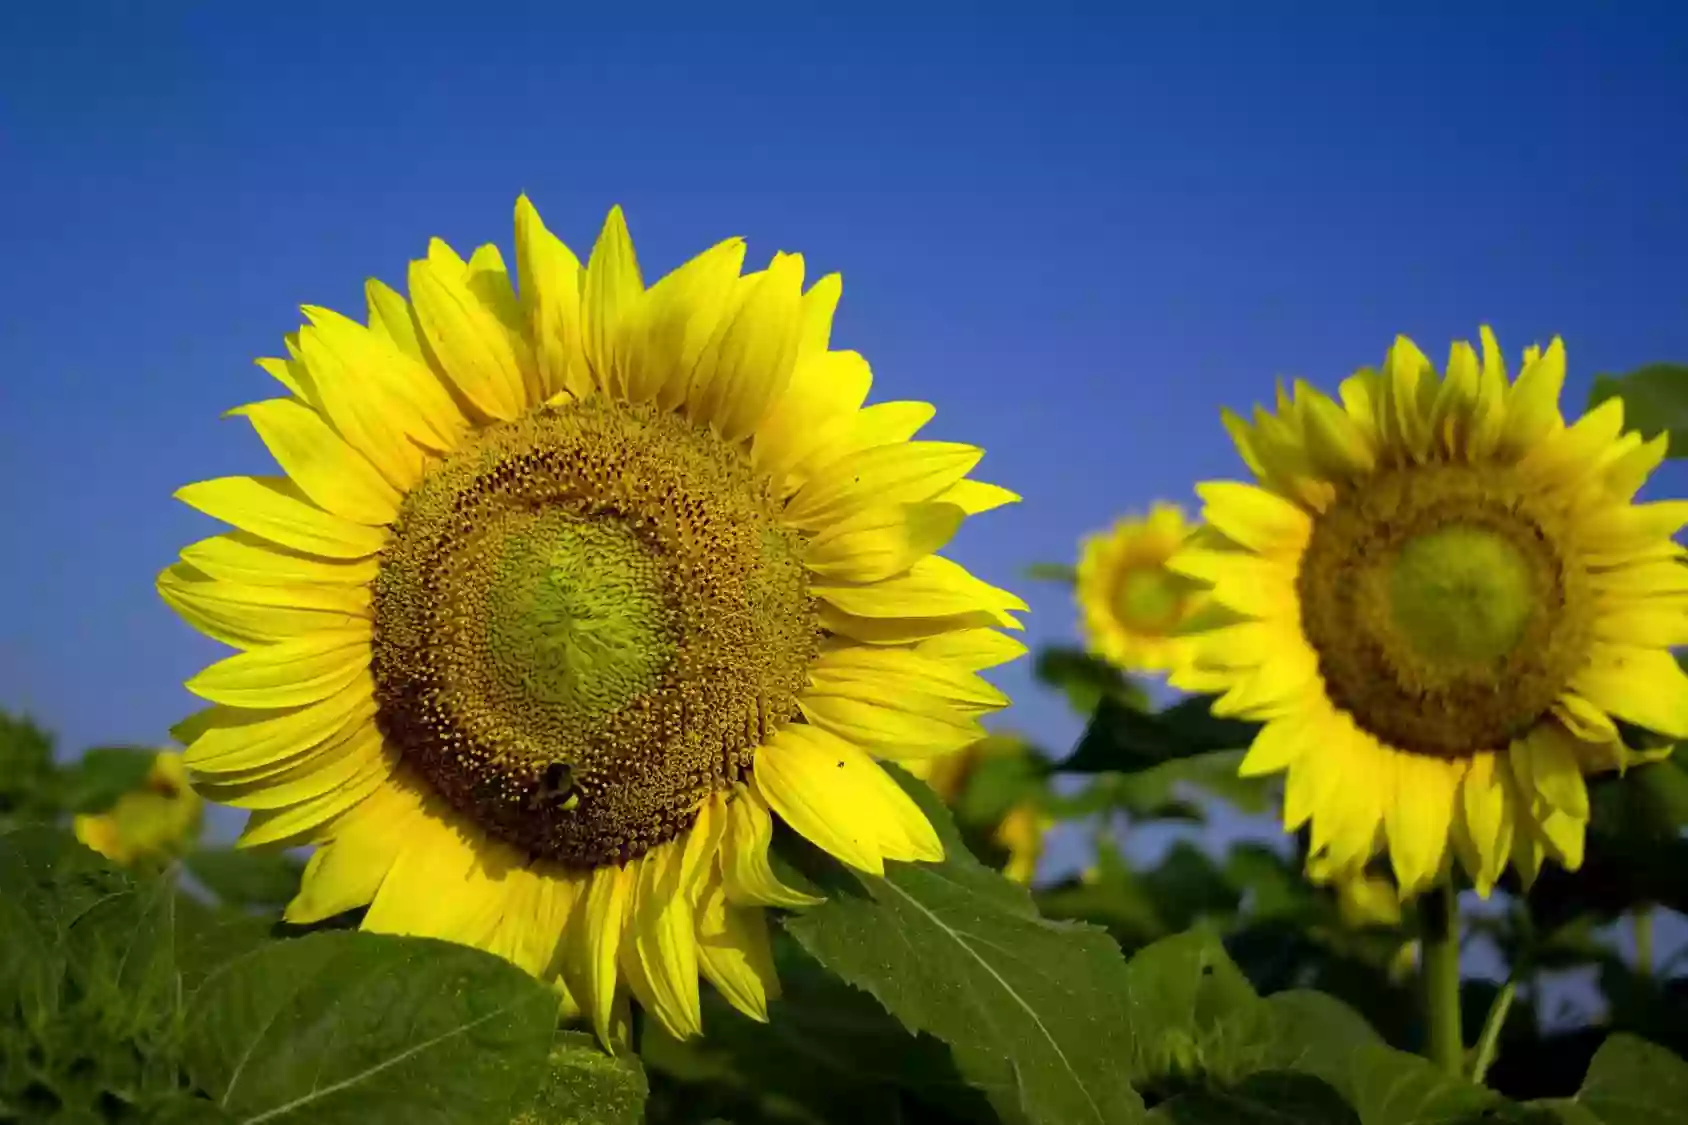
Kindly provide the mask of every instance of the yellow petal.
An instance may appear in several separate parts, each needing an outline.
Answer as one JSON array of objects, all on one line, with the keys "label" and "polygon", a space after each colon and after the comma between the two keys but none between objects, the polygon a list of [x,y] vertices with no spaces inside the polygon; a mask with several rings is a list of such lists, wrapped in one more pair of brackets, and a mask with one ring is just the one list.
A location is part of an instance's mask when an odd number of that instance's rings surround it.
[{"label": "yellow petal", "polygon": [[936,552],[948,543],[966,518],[962,508],[951,504],[933,502],[879,506],[834,526],[811,540],[804,560],[812,573],[849,582],[873,582],[904,572],[918,560]]},{"label": "yellow petal", "polygon": [[324,308],[304,307],[313,324],[301,331],[301,349],[322,387],[325,406],[331,420],[400,490],[413,486],[422,461],[417,445],[440,454],[458,445],[469,422],[438,375],[424,362],[411,356],[384,335]]},{"label": "yellow petal", "polygon": [[372,464],[335,433],[321,415],[294,399],[273,399],[232,409],[229,414],[247,417],[286,474],[314,503],[331,513],[353,522],[373,526],[389,523],[397,513],[400,494],[376,470]]},{"label": "yellow petal", "polygon": [[810,592],[844,612],[859,617],[937,617],[968,613],[990,613],[997,624],[1012,628],[1019,624],[1006,611],[1024,611],[1027,607],[1018,597],[979,580],[953,561],[932,554],[917,561],[905,573],[879,582],[856,585],[815,582]]},{"label": "yellow petal", "polygon": [[934,616],[892,617],[874,617],[849,614],[822,600],[816,608],[817,623],[828,632],[860,643],[878,645],[901,645],[920,642],[956,631],[996,626],[1019,631],[1023,626],[1000,611],[981,611]]},{"label": "yellow petal", "polygon": [[1258,732],[1238,768],[1238,775],[1245,778],[1263,776],[1283,771],[1295,764],[1312,748],[1308,738],[1308,723],[1300,716],[1288,716],[1267,722]]},{"label": "yellow petal", "polygon": [[1611,506],[1585,515],[1578,521],[1577,534],[1588,564],[1595,566],[1622,565],[1652,557],[1654,551],[1675,546],[1668,542],[1688,521],[1688,500],[1668,500],[1635,505]]},{"label": "yellow petal", "polygon": [[546,228],[526,195],[518,198],[515,215],[515,235],[521,304],[533,340],[545,398],[565,390],[581,398],[592,390],[592,377],[582,349],[581,310],[581,267],[575,254]]},{"label": "yellow petal", "polygon": [[744,293],[736,309],[728,313],[714,337],[702,351],[687,392],[687,413],[692,419],[710,422],[727,442],[737,442],[750,436],[785,393],[791,379],[801,325],[801,290],[804,263],[800,255],[777,254],[766,271],[739,281]]},{"label": "yellow petal", "polygon": [[806,479],[823,474],[845,457],[863,450],[907,442],[930,422],[937,412],[931,404],[917,401],[891,401],[864,407],[819,438],[807,456],[798,463],[796,471]]},{"label": "yellow petal", "polygon": [[542,403],[548,395],[528,334],[526,318],[499,249],[491,243],[477,248],[469,259],[465,282],[486,315],[481,321],[483,329],[493,337],[493,348],[502,356],[506,347],[520,373],[525,405]]},{"label": "yellow petal", "polygon": [[865,359],[855,351],[819,352],[796,362],[784,395],[774,405],[755,434],[752,450],[753,466],[772,477],[782,477],[808,456],[818,442],[848,420],[864,403],[872,382],[871,370]]},{"label": "yellow petal", "polygon": [[1204,502],[1203,518],[1229,539],[1260,554],[1280,558],[1298,557],[1305,547],[1312,530],[1312,522],[1306,512],[1289,500],[1254,486],[1235,482],[1217,481],[1198,484],[1195,489]]},{"label": "yellow petal", "polygon": [[590,1018],[600,1040],[607,1046],[612,1042],[612,1027],[615,1004],[618,956],[623,939],[634,878],[632,867],[607,866],[593,870],[589,888],[578,899],[562,938],[561,969],[569,990]]},{"label": "yellow petal", "polygon": [[1316,465],[1327,475],[1355,476],[1371,472],[1377,464],[1377,453],[1367,433],[1353,422],[1343,410],[1327,397],[1309,389],[1306,398],[1306,414],[1308,450]]},{"label": "yellow petal", "polygon": [[197,729],[178,728],[172,733],[186,744],[185,764],[196,773],[234,772],[257,769],[292,759],[355,724],[361,724],[374,716],[373,682],[366,672],[327,698],[307,706],[280,710],[258,711],[217,706],[198,713],[190,726]]},{"label": "yellow petal", "polygon": [[311,504],[294,482],[283,477],[223,477],[187,485],[177,491],[174,497],[205,514],[267,540],[302,552],[337,559],[359,559],[378,553],[385,544],[389,533],[385,527],[364,526],[331,514]]},{"label": "yellow petal", "polygon": [[1024,643],[994,629],[969,628],[946,632],[921,640],[914,645],[912,651],[931,660],[943,662],[971,671],[979,671],[1002,665],[1023,655],[1028,651]]},{"label": "yellow petal", "polygon": [[1496,770],[1496,753],[1483,753],[1474,756],[1470,761],[1460,789],[1460,808],[1466,831],[1474,848],[1476,865],[1469,870],[1479,895],[1487,899],[1511,854],[1514,826],[1514,804],[1507,785]]},{"label": "yellow petal", "polygon": [[774,966],[763,910],[729,905],[718,877],[706,887],[700,902],[696,922],[697,960],[701,971],[732,1005],[750,1018],[766,1023],[768,1001],[779,996],[778,978]]},{"label": "yellow petal", "polygon": [[611,387],[615,343],[623,320],[645,289],[622,209],[615,205],[608,214],[591,253],[582,283],[582,341],[584,356],[594,376],[596,385],[607,390]]},{"label": "yellow petal", "polygon": [[247,533],[239,531],[200,540],[181,551],[183,563],[210,577],[247,585],[306,586],[362,586],[372,581],[378,569],[378,560],[374,557],[350,561],[323,559],[286,549]]},{"label": "yellow petal", "polygon": [[1505,420],[1498,448],[1514,451],[1525,451],[1563,423],[1558,404],[1566,375],[1566,357],[1562,341],[1556,337],[1544,353],[1527,365],[1508,394]]},{"label": "yellow petal", "polygon": [[613,368],[627,400],[636,403],[654,400],[661,411],[673,410],[686,400],[694,370],[731,305],[745,253],[744,240],[736,238],[723,241],[664,277],[642,296],[624,319]]},{"label": "yellow petal", "polygon": [[886,696],[904,692],[925,696],[947,707],[975,713],[1006,707],[1009,697],[977,675],[953,663],[933,659],[929,654],[911,650],[855,645],[839,645],[821,650],[811,665],[811,682],[820,690],[843,690],[839,685],[853,683]]},{"label": "yellow petal", "polygon": [[1592,648],[1588,664],[1571,679],[1570,688],[1582,697],[1620,719],[1674,738],[1688,738],[1688,676],[1668,651],[1643,649],[1620,645],[1596,643]]},{"label": "yellow petal", "polygon": [[1527,755],[1530,760],[1528,774],[1534,786],[1534,793],[1552,807],[1580,820],[1587,820],[1589,811],[1588,797],[1573,740],[1552,724],[1538,725],[1524,738],[1514,741],[1509,749],[1512,756]]},{"label": "yellow petal", "polygon": [[266,357],[255,361],[256,365],[274,378],[296,398],[308,406],[317,406],[321,401],[307,368],[301,361]]},{"label": "yellow petal", "polygon": [[1191,547],[1179,551],[1166,562],[1169,570],[1208,584],[1212,587],[1209,597],[1214,601],[1241,614],[1264,618],[1292,615],[1297,602],[1295,587],[1296,568],[1294,564],[1241,551],[1214,550]]},{"label": "yellow petal", "polygon": [[1688,600],[1679,597],[1669,601],[1662,598],[1656,598],[1620,609],[1607,609],[1595,617],[1592,634],[1598,639],[1620,645],[1649,648],[1668,648],[1688,644]]},{"label": "yellow petal", "polygon": [[820,530],[875,506],[928,501],[960,480],[979,462],[983,451],[973,446],[944,442],[907,442],[859,451],[832,464],[825,473],[807,482],[788,502],[784,515],[788,524],[808,530]]},{"label": "yellow petal", "polygon": [[1460,779],[1458,765],[1422,755],[1398,753],[1391,756],[1394,764],[1393,793],[1384,800],[1385,824],[1392,865],[1403,896],[1417,893],[1429,885],[1439,873],[1448,844],[1456,790]]},{"label": "yellow petal", "polygon": [[370,619],[370,597],[368,588],[343,585],[313,585],[253,584],[215,579],[184,563],[177,563],[160,574],[157,585],[163,599],[198,628],[217,639],[242,649],[292,639],[314,632],[356,629]]},{"label": "yellow petal", "polygon": [[374,722],[366,721],[344,731],[281,771],[253,780],[243,778],[227,781],[212,775],[195,775],[195,788],[209,800],[244,809],[272,809],[297,805],[343,785],[367,770],[383,750],[382,735]]},{"label": "yellow petal", "polygon": [[370,634],[367,630],[327,632],[236,654],[212,665],[186,682],[187,689],[212,702],[238,707],[279,708],[305,705],[328,698],[367,670],[370,657]]},{"label": "yellow petal", "polygon": [[875,698],[879,690],[858,681],[833,681],[816,673],[815,684],[799,697],[800,712],[812,725],[836,735],[880,757],[895,760],[929,758],[946,755],[978,741],[986,733],[975,717],[950,709],[930,697],[909,693],[886,699]]},{"label": "yellow petal", "polygon": [[824,900],[786,886],[773,872],[768,858],[773,824],[768,809],[762,798],[750,788],[739,784],[726,808],[726,827],[720,862],[721,878],[728,900],[739,906],[769,906],[793,909],[817,904]]},{"label": "yellow petal", "polygon": [[1005,505],[1019,502],[1023,497],[1009,489],[990,483],[969,479],[963,479],[936,495],[934,501],[959,506],[969,516],[996,509]]},{"label": "yellow petal", "polygon": [[414,363],[435,371],[437,366],[420,334],[412,307],[401,294],[377,279],[368,279],[365,290],[368,312],[368,326],[371,332],[379,336]]},{"label": "yellow petal", "polygon": [[635,872],[632,918],[621,952],[621,968],[640,1003],[673,1038],[685,1039],[702,1032],[693,904],[680,888],[681,844],[677,841],[658,846],[633,864]]},{"label": "yellow petal", "polygon": [[320,840],[326,827],[388,782],[399,765],[397,753],[387,750],[369,762],[364,769],[343,784],[298,804],[278,809],[255,810],[250,815],[246,826],[237,841],[239,847],[256,847],[272,845],[293,846]]},{"label": "yellow petal", "polygon": [[1386,358],[1379,386],[1382,392],[1380,407],[1380,429],[1391,444],[1405,451],[1416,461],[1423,462],[1429,454],[1432,436],[1429,427],[1429,408],[1433,403],[1435,384],[1433,369],[1427,356],[1407,337],[1399,335]]},{"label": "yellow petal", "polygon": [[843,861],[875,875],[883,872],[883,859],[940,861],[943,854],[942,844],[919,808],[876,763],[848,742],[810,727],[789,723],[759,750],[754,765],[754,784],[769,806],[802,835]]},{"label": "yellow petal", "polygon": [[1508,385],[1504,358],[1494,334],[1488,326],[1481,326],[1480,333],[1482,360],[1478,377],[1478,390],[1466,436],[1466,452],[1469,459],[1478,463],[1490,457],[1498,447],[1505,426]]},{"label": "yellow petal", "polygon": [[514,420],[527,404],[526,377],[505,327],[470,287],[469,268],[437,238],[430,245],[428,258],[410,263],[409,282],[416,320],[422,336],[446,376],[482,417],[491,420]]},{"label": "yellow petal", "polygon": [[437,938],[485,948],[500,917],[505,891],[504,875],[520,861],[511,848],[494,842],[467,824],[430,817],[398,853],[360,926],[364,931]]}]

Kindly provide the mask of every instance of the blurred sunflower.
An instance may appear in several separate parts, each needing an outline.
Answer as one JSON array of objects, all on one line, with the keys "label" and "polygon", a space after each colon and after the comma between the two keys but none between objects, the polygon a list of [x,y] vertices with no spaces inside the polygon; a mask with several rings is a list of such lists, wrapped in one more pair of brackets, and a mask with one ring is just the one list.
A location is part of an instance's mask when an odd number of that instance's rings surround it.
[{"label": "blurred sunflower", "polygon": [[1688,568],[1672,536],[1688,519],[1688,501],[1634,504],[1637,491],[1666,453],[1666,439],[1623,432],[1623,403],[1614,397],[1568,426],[1557,406],[1566,372],[1563,344],[1527,350],[1518,380],[1510,383],[1495,337],[1484,328],[1479,352],[1458,342],[1443,376],[1408,339],[1397,339],[1381,371],[1362,370],[1342,383],[1339,403],[1298,381],[1273,412],[1257,409],[1253,425],[1227,413],[1226,424],[1259,485],[1223,481],[1199,486],[1206,521],[1226,542],[1187,548],[1171,562],[1174,570],[1211,583],[1231,622],[1201,634],[1194,667],[1173,680],[1180,688],[1224,692],[1214,710],[1265,722],[1241,768],[1247,776],[1287,771],[1284,823],[1291,830],[1311,821],[1312,851],[1342,870],[1386,849],[1404,896],[1435,882],[1452,850],[1486,895],[1510,859],[1528,884],[1546,857],[1572,869],[1581,863],[1589,806],[1584,773],[1623,768],[1645,755],[1625,747],[1614,718],[1673,737],[1688,736],[1688,680],[1668,649],[1688,640]]},{"label": "blurred sunflower", "polygon": [[943,849],[925,817],[873,758],[937,758],[980,738],[979,716],[1007,701],[975,673],[1025,651],[1001,632],[1025,604],[935,554],[968,516],[1016,498],[966,476],[982,456],[975,446],[911,440],[935,412],[924,402],[864,404],[871,373],[860,355],[827,347],[840,281],[831,274],[804,291],[802,258],[778,253],[766,269],[741,276],[743,241],[726,240],[646,288],[620,211],[613,209],[584,268],[523,198],[516,207],[517,288],[492,245],[465,261],[439,240],[409,270],[410,300],[371,280],[368,326],[312,306],[285,359],[260,361],[288,394],[242,408],[286,475],[222,478],[184,487],[178,498],[237,529],[189,547],[158,581],[163,598],[199,629],[242,650],[187,682],[210,706],[179,727],[195,782],[209,798],[252,810],[243,844],[318,844],[287,918],[306,923],[367,904],[364,929],[435,936],[485,948],[561,983],[607,1041],[620,1038],[627,990],[676,1037],[700,1031],[698,973],[757,1019],[776,989],[762,908],[802,906],[815,900],[780,883],[769,868],[770,812],[846,863],[878,873],[886,860],[939,860]]},{"label": "blurred sunflower", "polygon": [[980,802],[985,808],[979,824],[972,821],[978,814],[968,796],[985,771],[1004,765],[1017,772],[1032,752],[1028,743],[1011,734],[993,734],[952,755],[900,763],[908,772],[926,781],[937,796],[954,811],[964,830],[978,831],[987,851],[994,849],[1001,853],[1002,874],[1011,881],[1030,885],[1043,851],[1043,840],[1055,821],[1032,800],[1016,800],[1004,808],[991,798]]},{"label": "blurred sunflower", "polygon": [[1109,530],[1085,537],[1077,567],[1075,594],[1088,647],[1092,652],[1123,669],[1135,671],[1170,671],[1182,667],[1192,653],[1191,642],[1180,633],[1205,606],[1204,585],[1168,569],[1166,564],[1195,531],[1175,504],[1156,503],[1146,518],[1122,517]]},{"label": "blurred sunflower", "polygon": [[164,864],[187,850],[197,838],[202,818],[202,800],[189,786],[182,754],[166,751],[157,754],[140,788],[119,797],[111,809],[100,813],[76,815],[72,826],[75,837],[89,848],[123,866]]}]

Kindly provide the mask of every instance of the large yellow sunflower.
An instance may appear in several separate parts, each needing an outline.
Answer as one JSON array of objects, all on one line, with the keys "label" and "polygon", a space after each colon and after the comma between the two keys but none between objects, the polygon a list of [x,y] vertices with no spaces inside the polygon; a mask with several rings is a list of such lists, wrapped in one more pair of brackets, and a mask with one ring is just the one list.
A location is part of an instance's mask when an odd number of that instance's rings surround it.
[{"label": "large yellow sunflower", "polygon": [[1251,424],[1227,413],[1226,424],[1259,485],[1220,481],[1199,486],[1206,522],[1226,541],[1181,551],[1171,566],[1214,585],[1213,599],[1233,614],[1231,622],[1201,635],[1195,665],[1173,681],[1192,690],[1223,691],[1215,711],[1265,721],[1241,768],[1247,776],[1287,771],[1284,823],[1291,830],[1310,822],[1312,852],[1336,869],[1351,869],[1386,849],[1404,896],[1437,880],[1452,850],[1485,895],[1511,858],[1529,882],[1547,857],[1571,869],[1580,865],[1589,810],[1584,773],[1622,768],[1641,757],[1622,742],[1614,718],[1675,737],[1688,736],[1688,680],[1668,649],[1688,640],[1688,565],[1672,536],[1688,519],[1688,501],[1634,504],[1637,491],[1665,454],[1667,440],[1623,432],[1623,403],[1613,398],[1568,426],[1557,406],[1566,370],[1563,344],[1528,350],[1517,382],[1510,383],[1494,335],[1484,328],[1479,352],[1458,342],[1443,376],[1408,339],[1397,339],[1381,371],[1361,370],[1341,384],[1339,403],[1299,382]]},{"label": "large yellow sunflower", "polygon": [[1172,671],[1182,666],[1191,654],[1191,641],[1180,634],[1205,606],[1204,586],[1168,569],[1167,564],[1195,530],[1178,506],[1157,502],[1146,517],[1124,516],[1106,531],[1087,536],[1082,542],[1074,592],[1089,649],[1120,668],[1137,671]]},{"label": "large yellow sunflower", "polygon": [[763,270],[741,276],[743,241],[726,240],[646,288],[620,211],[613,209],[584,269],[523,198],[516,207],[517,284],[491,245],[465,261],[437,239],[409,271],[410,300],[371,280],[368,326],[312,306],[285,359],[260,361],[288,393],[235,411],[253,424],[286,475],[220,478],[185,487],[178,498],[237,529],[190,546],[158,582],[163,598],[201,631],[240,650],[187,683],[212,705],[177,728],[196,784],[209,798],[252,810],[244,844],[319,844],[286,917],[305,923],[367,904],[364,929],[441,937],[491,950],[561,984],[607,1041],[619,1037],[627,990],[675,1036],[699,1032],[699,972],[742,1011],[760,1019],[775,988],[763,910],[813,902],[775,879],[768,860],[772,813],[847,864],[878,873],[885,862],[941,859],[932,826],[874,759],[914,760],[947,754],[981,737],[979,717],[1007,700],[975,673],[1025,651],[1004,633],[1024,604],[935,554],[968,516],[1016,498],[967,476],[982,454],[972,446],[912,439],[934,410],[914,401],[863,406],[871,376],[861,355],[827,347],[840,281],[832,274],[803,291],[803,259],[782,252]]}]

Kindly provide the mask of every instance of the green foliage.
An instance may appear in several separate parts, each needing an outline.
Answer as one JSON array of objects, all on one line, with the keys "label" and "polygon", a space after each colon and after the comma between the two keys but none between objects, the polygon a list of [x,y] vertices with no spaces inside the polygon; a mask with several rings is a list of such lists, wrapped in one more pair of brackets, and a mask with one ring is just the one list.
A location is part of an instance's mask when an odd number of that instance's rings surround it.
[{"label": "green foliage", "polygon": [[184,857],[185,868],[201,885],[227,906],[252,908],[281,907],[298,891],[303,864],[292,856],[271,852],[229,848],[200,848]]},{"label": "green foliage", "polygon": [[1600,375],[1595,378],[1589,401],[1591,409],[1610,397],[1619,396],[1623,399],[1626,429],[1635,429],[1650,438],[1661,432],[1669,433],[1669,456],[1676,458],[1688,457],[1688,365],[1655,362],[1622,376]]},{"label": "green foliage", "polygon": [[1211,752],[1244,749],[1252,742],[1259,725],[1211,715],[1209,697],[1192,697],[1160,712],[1150,713],[1103,698],[1076,748],[1058,764],[1061,771],[1079,773],[1111,771],[1129,772],[1159,765],[1171,760]]},{"label": "green foliage", "polygon": [[1035,674],[1040,682],[1063,691],[1074,710],[1080,714],[1091,715],[1105,699],[1125,708],[1139,710],[1147,709],[1148,699],[1141,686],[1104,660],[1081,649],[1064,647],[1050,647],[1038,652],[1035,659]]},{"label": "green foliage", "polygon": [[639,1121],[644,1076],[632,1060],[612,1060],[580,1035],[556,1036],[557,995],[510,964],[480,951],[436,941],[336,931],[274,941],[267,922],[207,905],[180,891],[168,877],[135,878],[111,867],[58,828],[38,825],[0,833],[0,1122],[353,1122],[626,1125]]},{"label": "green foliage", "polygon": [[1040,918],[1026,892],[980,865],[964,850],[947,814],[924,785],[899,776],[943,836],[949,855],[941,865],[895,865],[882,879],[846,871],[836,865],[809,863],[828,902],[786,920],[786,928],[823,967],[874,996],[911,1031],[922,1031],[948,1042],[960,1074],[987,1095],[1006,1120],[1055,1125],[1135,1121],[1141,1117],[1141,1104],[1117,1064],[1132,1048],[1132,1027],[1116,1001],[1126,972],[1115,944],[1097,929]]},{"label": "green foliage", "polygon": [[1551,1110],[1567,1125],[1685,1125],[1688,1121],[1688,1062],[1657,1046],[1632,1035],[1618,1034],[1608,1038],[1595,1055],[1580,1090],[1573,1098],[1542,1102],[1542,1106]]}]

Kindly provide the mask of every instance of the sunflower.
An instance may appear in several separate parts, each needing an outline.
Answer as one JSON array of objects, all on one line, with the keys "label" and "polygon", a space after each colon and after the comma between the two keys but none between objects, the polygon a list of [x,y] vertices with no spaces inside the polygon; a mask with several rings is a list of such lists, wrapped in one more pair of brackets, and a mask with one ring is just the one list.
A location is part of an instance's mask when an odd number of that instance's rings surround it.
[{"label": "sunflower", "polygon": [[698,973],[756,1019],[776,990],[763,911],[816,901],[778,881],[768,861],[773,815],[847,864],[878,874],[886,861],[938,861],[943,851],[931,825],[875,758],[916,761],[958,750],[981,736],[980,717],[1007,700],[975,673],[1025,651],[1005,633],[1025,604],[936,554],[968,516],[1018,498],[967,476],[982,456],[972,445],[912,440],[935,411],[916,401],[864,406],[871,374],[861,355],[827,346],[841,282],[831,274],[804,290],[802,257],[777,253],[766,269],[742,275],[743,241],[725,240],[646,288],[620,210],[612,210],[584,268],[523,198],[516,207],[517,286],[492,245],[465,261],[438,239],[409,270],[409,300],[371,280],[367,325],[312,306],[285,359],[259,361],[287,394],[235,410],[255,427],[285,475],[228,477],[189,485],[177,497],[236,529],[188,547],[158,581],[164,599],[201,631],[240,650],[187,681],[211,705],[178,727],[196,785],[211,799],[251,810],[244,845],[318,845],[286,918],[304,924],[365,905],[365,930],[433,936],[487,949],[559,984],[607,1042],[624,1035],[627,991],[674,1036],[700,1031]]},{"label": "sunflower", "polygon": [[[1001,772],[994,779],[987,775],[1004,764],[1015,770],[1034,753],[1024,738],[999,732],[974,743],[959,753],[907,763],[908,772],[924,780],[939,798],[954,811],[962,828],[983,830],[985,844],[1001,853],[1003,875],[1012,881],[1029,885],[1035,876],[1045,838],[1055,821],[1033,800],[1022,800],[1003,808],[996,805],[991,790],[1001,787]],[[984,790],[982,808],[976,806],[973,795],[979,782]],[[978,824],[980,814],[989,819]]]},{"label": "sunflower", "polygon": [[1397,339],[1381,370],[1361,370],[1341,384],[1339,403],[1298,381],[1273,412],[1257,409],[1252,425],[1227,413],[1225,423],[1259,485],[1222,481],[1199,486],[1205,520],[1224,542],[1187,548],[1170,565],[1208,583],[1231,621],[1201,633],[1193,666],[1172,682],[1192,690],[1223,692],[1213,710],[1264,722],[1240,769],[1247,776],[1287,771],[1283,822],[1289,830],[1310,823],[1312,852],[1339,870],[1386,850],[1404,897],[1424,890],[1456,856],[1485,896],[1510,860],[1528,885],[1547,859],[1573,870],[1581,863],[1589,808],[1584,774],[1624,768],[1647,755],[1626,747],[1614,719],[1674,737],[1688,736],[1688,681],[1668,647],[1688,641],[1688,553],[1671,538],[1688,519],[1688,502],[1634,503],[1639,487],[1665,455],[1667,439],[1623,432],[1623,403],[1614,397],[1568,426],[1558,407],[1567,362],[1562,341],[1527,350],[1517,382],[1510,382],[1494,335],[1485,327],[1480,350],[1455,343],[1444,375],[1406,338]]},{"label": "sunflower", "polygon": [[1204,607],[1204,586],[1168,569],[1167,563],[1194,531],[1178,506],[1157,502],[1146,518],[1122,517],[1107,531],[1087,536],[1082,544],[1074,590],[1084,632],[1091,651],[1122,669],[1141,671],[1169,671],[1181,667],[1191,653],[1191,642],[1180,633]]},{"label": "sunflower", "polygon": [[90,849],[123,866],[159,865],[186,851],[197,838],[202,818],[202,800],[189,786],[182,754],[163,750],[154,757],[141,786],[120,796],[108,811],[75,815],[72,825],[74,836]]}]

